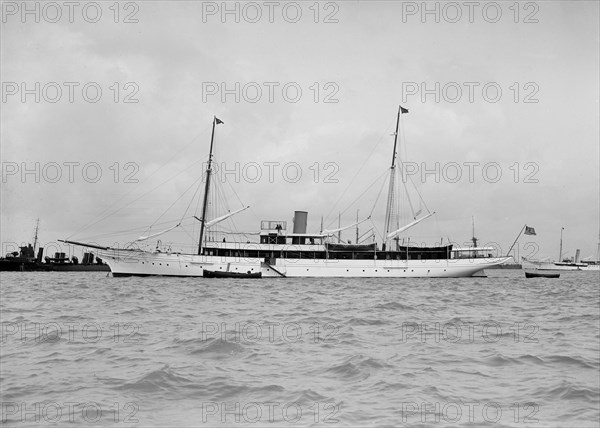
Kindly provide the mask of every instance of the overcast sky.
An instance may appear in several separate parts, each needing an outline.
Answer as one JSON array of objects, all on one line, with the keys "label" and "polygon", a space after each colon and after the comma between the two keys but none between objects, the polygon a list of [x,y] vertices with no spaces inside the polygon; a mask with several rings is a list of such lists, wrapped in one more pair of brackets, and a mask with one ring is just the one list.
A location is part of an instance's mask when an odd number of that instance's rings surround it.
[{"label": "overcast sky", "polygon": [[[595,1],[488,2],[426,3],[430,12],[423,14],[422,2],[367,1],[242,3],[228,2],[225,14],[222,2],[127,2],[116,8],[113,2],[77,2],[71,10],[61,2],[52,4],[11,2],[2,3],[1,63],[2,251],[9,245],[31,241],[36,218],[40,217],[40,237],[43,244],[67,237],[110,244],[138,235],[104,235],[177,219],[199,213],[193,194],[207,156],[213,114],[226,123],[216,128],[216,161],[235,172],[228,175],[240,200],[252,208],[235,218],[239,230],[258,231],[260,220],[287,220],[290,229],[294,209],[308,211],[309,231],[319,231],[321,215],[327,227],[336,227],[338,212],[344,211],[343,224],[370,213],[383,182],[377,180],[389,166],[398,104],[411,110],[402,119],[402,159],[410,163],[410,176],[435,216],[413,229],[411,239],[432,244],[445,238],[462,244],[471,237],[472,217],[480,243],[496,243],[506,251],[524,224],[534,227],[538,235],[520,238],[519,255],[557,258],[561,227],[565,227],[563,252],[570,256],[580,247],[583,257],[595,255],[599,237],[599,3]],[[377,229],[382,230],[384,208],[380,202],[372,214]],[[236,197],[228,199],[231,210],[242,206]],[[191,242],[195,228],[179,236]]]}]

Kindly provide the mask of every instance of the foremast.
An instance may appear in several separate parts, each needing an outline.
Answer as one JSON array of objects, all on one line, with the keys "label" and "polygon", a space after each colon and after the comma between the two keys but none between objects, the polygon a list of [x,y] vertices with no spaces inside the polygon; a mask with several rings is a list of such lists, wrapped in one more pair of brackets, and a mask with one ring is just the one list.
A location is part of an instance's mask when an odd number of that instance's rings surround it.
[{"label": "foremast", "polygon": [[197,254],[200,255],[202,254],[204,233],[206,225],[206,218],[208,198],[212,168],[213,148],[215,129],[216,124],[220,124],[224,123],[214,115],[213,120],[211,138],[210,148],[208,161],[206,173],[206,180],[204,196],[203,201],[202,210],[199,241]]}]

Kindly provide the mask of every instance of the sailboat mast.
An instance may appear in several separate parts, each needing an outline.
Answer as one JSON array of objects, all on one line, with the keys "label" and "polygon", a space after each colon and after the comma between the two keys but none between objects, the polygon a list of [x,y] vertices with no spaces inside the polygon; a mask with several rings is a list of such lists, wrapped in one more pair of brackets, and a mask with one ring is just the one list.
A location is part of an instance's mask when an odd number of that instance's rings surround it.
[{"label": "sailboat mast", "polygon": [[563,237],[563,233],[564,227],[561,227],[560,243],[559,252],[559,257],[558,261],[561,262],[562,260],[562,253]]},{"label": "sailboat mast", "polygon": [[476,247],[477,247],[477,238],[475,236],[474,216],[472,216],[472,238],[473,246]]},{"label": "sailboat mast", "polygon": [[395,163],[397,143],[398,138],[399,124],[401,112],[402,107],[399,107],[397,118],[396,129],[395,133],[394,146],[392,160],[391,168],[395,168]]},{"label": "sailboat mast", "polygon": [[211,172],[213,146],[214,138],[215,128],[217,121],[216,115],[213,120],[210,149],[206,174],[207,175],[206,180],[205,189],[203,202],[199,241],[198,250],[198,255],[201,255],[202,251],[203,238],[204,234],[206,219],[206,214]]},{"label": "sailboat mast", "polygon": [[392,211],[394,203],[394,197],[395,191],[394,187],[395,181],[395,167],[396,153],[399,130],[399,126],[400,116],[402,112],[402,107],[400,106],[398,111],[395,135],[394,142],[394,146],[392,156],[392,160],[390,170],[390,181],[389,185],[387,202],[385,218],[384,232],[384,247],[387,240],[387,236],[391,231],[391,221]]},{"label": "sailboat mast", "polygon": [[38,217],[36,224],[34,239],[33,249],[34,251],[34,256],[35,254],[35,250],[37,245],[38,237],[39,223],[39,219]]}]

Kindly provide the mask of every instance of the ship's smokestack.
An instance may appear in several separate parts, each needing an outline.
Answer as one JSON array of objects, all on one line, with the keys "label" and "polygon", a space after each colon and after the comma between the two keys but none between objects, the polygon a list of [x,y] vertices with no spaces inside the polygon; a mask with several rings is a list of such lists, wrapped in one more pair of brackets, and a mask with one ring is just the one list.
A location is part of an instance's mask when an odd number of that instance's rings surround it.
[{"label": "ship's smokestack", "polygon": [[293,234],[294,233],[302,233],[302,234],[306,233],[307,227],[307,217],[308,213],[304,211],[295,211],[294,216]]},{"label": "ship's smokestack", "polygon": [[44,248],[43,247],[39,247],[37,256],[37,260],[40,264],[42,261]]},{"label": "ship's smokestack", "polygon": [[578,249],[576,250],[575,259],[575,263],[579,263],[580,259],[580,249]]},{"label": "ship's smokestack", "polygon": [[[293,234],[305,234],[307,229],[307,218],[308,212],[302,211],[295,211],[294,216]],[[305,244],[306,238],[304,237],[293,237],[292,244]]]}]

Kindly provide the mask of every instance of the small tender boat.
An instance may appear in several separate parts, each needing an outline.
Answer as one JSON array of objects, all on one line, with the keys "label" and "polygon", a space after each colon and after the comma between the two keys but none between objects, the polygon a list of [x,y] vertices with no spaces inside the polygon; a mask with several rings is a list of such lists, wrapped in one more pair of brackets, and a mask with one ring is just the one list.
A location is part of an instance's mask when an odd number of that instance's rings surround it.
[{"label": "small tender boat", "polygon": [[262,277],[262,272],[243,272],[221,271],[213,271],[205,269],[203,271],[203,277],[208,278],[249,278],[258,279]]},{"label": "small tender boat", "polygon": [[542,272],[525,272],[526,279],[527,278],[558,278],[560,277],[560,273]]}]

